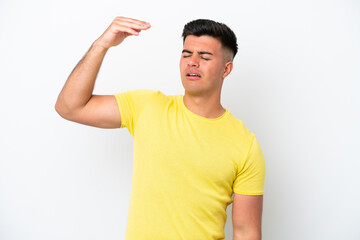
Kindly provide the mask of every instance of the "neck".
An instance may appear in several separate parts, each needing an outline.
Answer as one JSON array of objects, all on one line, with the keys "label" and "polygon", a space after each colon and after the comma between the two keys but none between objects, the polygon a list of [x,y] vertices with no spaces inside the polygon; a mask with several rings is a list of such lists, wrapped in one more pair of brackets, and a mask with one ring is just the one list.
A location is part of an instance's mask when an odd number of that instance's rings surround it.
[{"label": "neck", "polygon": [[222,106],[220,102],[220,93],[210,96],[192,95],[188,93],[187,94],[186,90],[183,98],[184,105],[192,112],[200,116],[207,118],[213,119],[221,117],[225,112],[226,111]]}]

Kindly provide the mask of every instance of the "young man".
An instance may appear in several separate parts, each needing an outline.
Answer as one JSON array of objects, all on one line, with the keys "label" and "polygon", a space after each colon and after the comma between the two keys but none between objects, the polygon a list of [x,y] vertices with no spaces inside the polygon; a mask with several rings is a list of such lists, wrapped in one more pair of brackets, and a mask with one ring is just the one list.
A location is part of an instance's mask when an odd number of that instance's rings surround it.
[{"label": "young man", "polygon": [[226,25],[209,20],[195,20],[185,25],[183,32],[184,47],[181,55],[180,66],[181,80],[186,94],[168,96],[159,91],[144,89],[137,89],[111,95],[92,95],[94,83],[101,64],[108,49],[119,44],[130,35],[138,36],[141,31],[151,28],[149,23],[129,18],[117,17],[103,34],[92,45],[88,52],[71,73],[58,97],[55,109],[63,118],[80,123],[101,128],[119,128],[127,127],[133,137],[134,145],[134,161],[129,213],[125,239],[131,240],[144,239],[195,239],[224,239],[224,228],[226,220],[226,207],[233,202],[232,218],[234,239],[261,239],[261,225],[265,172],[265,163],[263,154],[254,134],[245,127],[242,121],[234,117],[220,102],[221,89],[224,79],[233,69],[233,59],[237,52],[236,36]]}]

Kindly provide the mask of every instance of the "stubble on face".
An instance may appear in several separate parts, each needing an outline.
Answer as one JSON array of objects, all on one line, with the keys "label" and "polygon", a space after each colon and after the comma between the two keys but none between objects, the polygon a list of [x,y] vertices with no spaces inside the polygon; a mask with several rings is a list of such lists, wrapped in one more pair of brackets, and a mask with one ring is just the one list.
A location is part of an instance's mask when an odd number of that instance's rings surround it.
[{"label": "stubble on face", "polygon": [[[206,35],[198,37],[196,36],[190,35],[185,38],[183,53],[180,62],[181,79],[184,87],[187,92],[196,95],[201,95],[205,93],[217,92],[221,91],[223,79],[222,77],[224,72],[225,65],[232,57],[231,51],[222,47],[221,42],[215,38]],[[190,80],[186,73],[193,70],[201,74],[201,78],[196,80]],[[212,54],[200,54],[205,52]]]}]

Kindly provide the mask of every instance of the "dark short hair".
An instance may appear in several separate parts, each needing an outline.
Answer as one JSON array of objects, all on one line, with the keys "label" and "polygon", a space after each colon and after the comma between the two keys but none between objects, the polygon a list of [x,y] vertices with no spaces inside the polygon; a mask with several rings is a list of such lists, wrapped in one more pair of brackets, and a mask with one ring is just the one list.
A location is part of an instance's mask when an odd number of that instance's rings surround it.
[{"label": "dark short hair", "polygon": [[182,35],[183,39],[183,43],[188,35],[194,35],[199,37],[205,35],[213,37],[217,39],[221,42],[222,46],[231,50],[234,58],[238,50],[237,39],[235,34],[227,25],[212,20],[206,19],[198,19],[190,22],[185,25],[183,31]]}]

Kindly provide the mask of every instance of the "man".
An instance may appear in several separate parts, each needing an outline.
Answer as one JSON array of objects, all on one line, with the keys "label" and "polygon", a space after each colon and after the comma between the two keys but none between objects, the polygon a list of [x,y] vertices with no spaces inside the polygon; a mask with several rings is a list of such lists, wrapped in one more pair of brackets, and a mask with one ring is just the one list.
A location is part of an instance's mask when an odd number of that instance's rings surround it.
[{"label": "man", "polygon": [[119,128],[127,127],[133,137],[134,145],[134,161],[129,213],[125,239],[184,239],[188,240],[215,239],[225,239],[224,228],[226,221],[226,207],[232,203],[233,239],[261,239],[261,224],[265,174],[265,161],[259,144],[253,134],[220,103],[221,88],[225,77],[229,75],[233,67],[233,59],[237,51],[236,35],[226,25],[209,20],[195,20],[185,25],[183,33],[184,46],[180,62],[181,81],[185,91],[184,95],[167,96],[160,91],[145,89],[132,90],[112,95],[92,95],[96,76],[108,48],[119,45],[127,36],[138,36],[141,31],[149,29],[151,25],[143,21],[122,17],[116,17],[109,27],[92,45],[88,52],[73,70],[59,95],[55,108],[63,118],[80,123],[101,128]]}]

